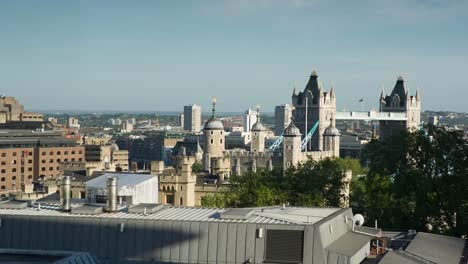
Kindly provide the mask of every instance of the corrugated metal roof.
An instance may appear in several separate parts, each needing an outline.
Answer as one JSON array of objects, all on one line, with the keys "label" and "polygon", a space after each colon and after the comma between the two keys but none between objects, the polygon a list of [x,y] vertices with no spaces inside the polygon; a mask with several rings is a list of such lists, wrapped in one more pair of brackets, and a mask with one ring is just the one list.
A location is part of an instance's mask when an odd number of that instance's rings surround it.
[{"label": "corrugated metal roof", "polygon": [[[298,221],[299,218],[306,219],[311,215],[315,215],[316,219],[323,219],[339,209],[340,208],[308,208],[286,207],[284,211],[281,207],[259,208],[253,208],[254,212],[251,216],[246,219],[222,219],[220,215],[230,209],[218,208],[179,207],[167,206],[163,209],[158,211],[153,214],[146,214],[148,215],[128,213],[127,210],[114,213],[104,213],[97,215],[72,214],[68,212],[61,211],[59,204],[41,204],[39,209],[39,203],[33,206],[23,209],[0,209],[0,215],[46,216],[75,217],[103,218],[118,219],[149,219],[158,220],[181,221],[221,222],[246,223],[281,224],[312,224],[316,222]],[[301,217],[297,214],[298,212],[307,213]],[[80,206],[82,204],[72,204],[72,208]]]},{"label": "corrugated metal roof", "polygon": [[0,262],[3,263],[43,263],[66,264],[94,264],[98,262],[94,256],[89,253],[83,252],[60,251],[54,250],[37,250],[27,249],[29,250],[21,249],[6,249],[0,248]]}]

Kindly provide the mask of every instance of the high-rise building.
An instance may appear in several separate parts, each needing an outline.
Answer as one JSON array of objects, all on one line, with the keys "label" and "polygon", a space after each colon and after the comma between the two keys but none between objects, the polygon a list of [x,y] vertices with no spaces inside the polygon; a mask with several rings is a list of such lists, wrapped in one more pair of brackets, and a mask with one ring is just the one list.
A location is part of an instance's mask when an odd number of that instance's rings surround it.
[{"label": "high-rise building", "polygon": [[127,120],[125,121],[123,121],[121,127],[122,132],[126,133],[130,133],[132,132],[134,127],[132,123],[131,123]]},{"label": "high-rise building", "polygon": [[182,113],[178,115],[177,124],[177,126],[182,127],[184,126],[184,113],[183,115]]},{"label": "high-rise building", "polygon": [[275,109],[275,134],[276,136],[280,136],[288,125],[289,125],[292,115],[292,106],[288,104],[281,104],[283,105],[276,106]]},{"label": "high-rise building", "polygon": [[201,110],[202,112],[201,106],[193,104],[194,105],[190,105],[184,106],[184,130],[192,132],[200,132],[201,130]]},{"label": "high-rise building", "polygon": [[74,117],[69,117],[67,123],[67,127],[70,129],[80,129],[80,124],[78,119]]},{"label": "high-rise building", "polygon": [[243,122],[244,132],[250,132],[252,127],[257,121],[257,113],[253,111],[249,108],[244,114],[243,118]]}]

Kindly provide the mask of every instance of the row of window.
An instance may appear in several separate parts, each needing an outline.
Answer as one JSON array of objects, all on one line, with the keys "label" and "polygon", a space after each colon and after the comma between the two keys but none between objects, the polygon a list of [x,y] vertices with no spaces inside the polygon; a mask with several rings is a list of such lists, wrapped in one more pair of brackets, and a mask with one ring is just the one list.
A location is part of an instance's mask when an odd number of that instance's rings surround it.
[{"label": "row of window", "polygon": [[[50,158],[49,163],[53,163],[54,161],[55,160],[51,159]],[[68,158],[66,158],[62,161],[67,162],[69,161]],[[44,163],[42,164],[46,163],[46,160],[42,159],[44,160],[41,160],[41,163]],[[56,162],[59,163],[61,162],[61,159],[57,159]],[[72,163],[73,161],[77,161],[76,160],[75,158],[71,158]],[[82,158],[78,158],[78,161],[82,161],[83,160]]]},{"label": "row of window", "polygon": [[[214,139],[211,139],[210,143],[213,144],[214,144]],[[223,141],[221,138],[219,142],[220,142],[221,145],[223,142]]]},{"label": "row of window", "polygon": [[[164,186],[162,188],[163,191],[175,191],[175,189],[173,185],[172,187],[166,186],[168,187]],[[184,190],[183,189],[183,186],[180,186],[180,191]]]},{"label": "row of window", "polygon": [[[6,181],[6,177],[1,177],[0,180],[0,182],[5,182]],[[10,179],[13,181],[14,181],[18,178],[15,176],[14,176]],[[34,177],[32,175],[28,175],[28,179],[32,179]]]},{"label": "row of window", "polygon": [[[70,153],[68,151],[63,151],[65,152],[62,154],[67,155]],[[74,155],[76,154],[76,151],[73,150],[72,152],[71,150],[71,154]],[[45,155],[47,155],[45,151],[44,151],[40,154],[44,156]],[[51,151],[50,150],[49,155],[54,155],[54,153],[55,152]],[[61,155],[61,151],[57,151],[56,154],[57,155]],[[78,154],[82,154],[83,153],[81,149],[80,151],[79,149]]]},{"label": "row of window", "polygon": [[[32,156],[33,154],[33,152],[23,151],[22,153],[22,157],[27,156]],[[16,152],[12,152],[11,156],[15,157],[19,154]],[[3,153],[2,152],[1,157],[7,157],[7,153]],[[56,155],[62,155],[62,152],[57,150]],[[73,151],[69,152],[73,155],[77,154],[75,153],[77,152],[73,150]],[[64,151],[63,155],[68,155],[69,153],[68,151]],[[44,156],[44,155],[48,155],[47,154],[44,150],[41,154]],[[54,152],[50,150],[49,155],[54,155]],[[78,154],[83,154],[82,150],[80,150],[79,149]]]},{"label": "row of window", "polygon": [[[12,167],[11,172],[15,173],[13,172],[17,172],[17,168],[13,168]],[[6,173],[6,169],[2,169],[1,168],[0,173]],[[23,166],[21,169],[22,174],[23,172],[24,174],[25,169]],[[28,171],[32,171],[32,167],[30,167],[29,166]]]}]

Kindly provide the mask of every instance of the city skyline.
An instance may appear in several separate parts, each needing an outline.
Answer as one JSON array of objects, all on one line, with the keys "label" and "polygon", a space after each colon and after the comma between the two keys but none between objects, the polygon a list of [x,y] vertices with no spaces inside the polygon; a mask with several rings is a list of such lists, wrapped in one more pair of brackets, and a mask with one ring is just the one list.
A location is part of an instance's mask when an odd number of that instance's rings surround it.
[{"label": "city skyline", "polygon": [[183,111],[183,105],[200,104],[203,109],[209,109],[211,96],[218,97],[218,112],[240,112],[259,104],[262,112],[272,113],[276,105],[290,103],[295,79],[299,90],[303,90],[312,69],[316,69],[326,90],[334,83],[337,94],[337,109],[362,110],[359,101],[363,97],[365,109],[377,109],[382,85],[387,93],[391,90],[398,76],[403,75],[412,95],[417,88],[423,99],[422,110],[447,110],[467,112],[465,99],[468,95],[468,81],[464,76],[468,63],[468,35],[464,26],[468,21],[465,15],[468,8],[467,1],[384,1],[352,3],[333,1],[278,1],[274,0],[232,1],[193,1],[180,6],[176,3],[142,2],[131,4],[122,1],[76,2],[43,1],[39,2],[0,2],[0,33],[2,37],[0,69],[3,73],[0,83],[3,94],[17,97],[29,109],[43,111],[62,110]]}]

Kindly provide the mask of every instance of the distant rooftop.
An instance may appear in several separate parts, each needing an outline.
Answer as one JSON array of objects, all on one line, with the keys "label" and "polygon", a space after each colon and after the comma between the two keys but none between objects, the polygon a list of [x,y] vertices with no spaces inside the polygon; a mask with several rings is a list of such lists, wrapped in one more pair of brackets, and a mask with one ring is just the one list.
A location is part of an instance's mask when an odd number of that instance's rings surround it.
[{"label": "distant rooftop", "polygon": [[86,182],[85,181],[85,185],[88,187],[105,188],[106,186],[106,182],[108,177],[117,177],[118,179],[118,184],[119,188],[128,187],[134,186],[146,181],[152,179],[157,176],[148,174],[125,173],[124,173],[106,173],[102,175]]}]

